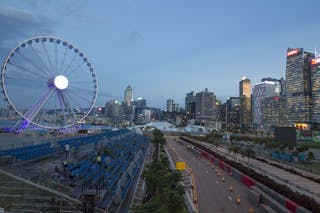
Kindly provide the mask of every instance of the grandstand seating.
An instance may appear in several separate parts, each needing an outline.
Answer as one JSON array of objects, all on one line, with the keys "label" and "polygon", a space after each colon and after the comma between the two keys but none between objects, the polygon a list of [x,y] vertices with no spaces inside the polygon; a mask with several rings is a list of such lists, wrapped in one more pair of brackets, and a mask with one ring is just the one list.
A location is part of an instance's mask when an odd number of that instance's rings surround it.
[{"label": "grandstand seating", "polygon": [[110,138],[118,136],[123,135],[129,132],[128,130],[122,129],[124,130],[110,131],[106,131],[99,134],[90,135],[74,138],[63,139],[57,142],[58,145],[63,149],[67,143],[70,147],[79,147],[80,145],[94,143],[105,138]]},{"label": "grandstand seating", "polygon": [[[14,157],[19,160],[25,161],[30,160],[32,160],[44,157],[56,152],[56,149],[52,146],[51,142],[46,142],[48,143],[44,143],[22,147],[14,148],[0,151],[0,155],[9,155]],[[117,136],[123,135],[129,132],[128,130],[122,129],[124,130],[110,131],[106,131],[99,134],[85,136],[81,137],[62,139],[57,142],[58,146],[59,144],[60,149],[65,149],[65,145],[67,144],[71,147],[76,147],[77,149],[80,145],[94,143],[105,138],[109,138]]]},{"label": "grandstand seating", "polygon": [[[77,163],[71,163],[67,168],[69,172],[78,183],[83,183],[77,187],[84,187],[84,190],[79,190],[75,189],[75,191],[85,191],[87,189],[91,189],[99,184],[102,190],[106,190],[104,196],[100,198],[100,200],[97,205],[103,208],[110,208],[110,206],[119,206],[125,199],[131,187],[135,181],[146,152],[147,142],[147,138],[143,136],[132,135],[128,136],[114,138],[103,145],[105,151],[101,157],[101,163],[96,162],[95,158],[91,155],[97,151],[92,151],[85,161],[83,160]],[[118,136],[127,132],[128,131],[122,131],[120,132],[105,132],[104,135],[110,137],[110,135],[114,136]],[[87,137],[87,138],[82,137],[81,139],[76,139],[82,141],[82,143],[91,143],[91,138]],[[69,146],[77,146],[77,143],[70,143]],[[63,147],[66,141],[60,144]],[[103,139],[104,136],[98,138]],[[75,197],[79,197],[79,195],[75,195]]]},{"label": "grandstand seating", "polygon": [[101,197],[98,205],[103,208],[120,205],[125,200],[128,193],[135,181],[146,152],[147,142],[147,138],[143,136],[139,136],[127,130],[118,130],[116,131],[107,131],[97,134],[71,138],[65,138],[55,142],[50,142],[34,145],[24,147],[20,147],[6,150],[2,150],[0,154],[12,156],[19,160],[26,161],[36,159],[47,156],[54,153],[64,153],[65,145],[68,144],[70,148],[81,149],[82,145],[89,144],[93,144],[102,141],[104,149],[101,158],[101,162],[96,162],[96,150],[91,146],[78,163],[75,159],[66,166],[66,172],[69,176],[65,184],[69,184],[71,179],[73,187],[75,186],[72,196],[79,198],[84,191],[99,186],[106,191],[105,195]]},{"label": "grandstand seating", "polygon": [[19,160],[23,160],[24,161],[37,159],[51,154],[55,152],[55,148],[51,147],[51,143],[50,142],[46,142],[48,143],[45,143],[33,145],[22,147],[15,148],[4,150],[2,152],[3,155],[9,155],[14,157]]},{"label": "grandstand seating", "polygon": [[[137,181],[137,176],[141,167],[146,151],[148,145],[146,137],[138,135],[127,130],[121,130],[113,131],[109,130],[96,134],[91,134],[68,138],[64,138],[49,142],[4,150],[0,150],[0,155],[12,156],[20,161],[32,161],[55,154],[54,159],[55,168],[53,178],[61,180],[60,183],[73,187],[72,191],[68,191],[69,195],[79,199],[84,192],[91,189],[104,190],[100,194],[97,206],[108,209],[110,208],[110,212],[117,212],[113,209],[117,209],[122,205],[131,189]],[[70,156],[67,165],[63,164],[65,166],[63,172],[57,165],[65,160],[65,147],[68,143],[71,153],[79,153]],[[97,149],[102,154],[101,161],[97,162]],[[100,150],[100,145],[103,145],[103,150]]]}]

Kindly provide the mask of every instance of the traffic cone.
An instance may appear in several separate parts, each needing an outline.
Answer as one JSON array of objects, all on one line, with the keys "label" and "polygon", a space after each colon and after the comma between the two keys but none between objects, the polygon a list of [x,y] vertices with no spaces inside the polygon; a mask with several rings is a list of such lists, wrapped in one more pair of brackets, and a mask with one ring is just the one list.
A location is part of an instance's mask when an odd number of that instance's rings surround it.
[{"label": "traffic cone", "polygon": [[238,193],[237,200],[237,204],[240,204],[240,195]]},{"label": "traffic cone", "polygon": [[233,191],[233,187],[231,183],[230,188],[231,193]]},{"label": "traffic cone", "polygon": [[215,172],[218,173],[218,169],[216,167]]},{"label": "traffic cone", "polygon": [[249,213],[253,213],[253,209],[251,207],[249,210]]},{"label": "traffic cone", "polygon": [[232,172],[229,172],[229,176],[232,176]]},{"label": "traffic cone", "polygon": [[222,179],[223,183],[225,180],[225,178],[223,176]]}]

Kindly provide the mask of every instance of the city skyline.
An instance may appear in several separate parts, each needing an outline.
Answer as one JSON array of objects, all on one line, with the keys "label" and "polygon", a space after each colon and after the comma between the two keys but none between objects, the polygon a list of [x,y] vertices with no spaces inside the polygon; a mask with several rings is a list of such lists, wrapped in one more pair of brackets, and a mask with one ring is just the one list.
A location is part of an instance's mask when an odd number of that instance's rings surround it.
[{"label": "city skyline", "polygon": [[[165,108],[167,99],[174,99],[180,106],[184,106],[184,100],[185,94],[191,91],[203,91],[206,87],[210,91],[214,92],[217,98],[224,101],[227,97],[238,96],[238,83],[244,75],[249,78],[255,84],[265,77],[271,77],[279,79],[285,77],[286,51],[288,47],[300,47],[312,52],[320,47],[319,40],[320,31],[314,25],[319,19],[316,14],[316,6],[320,4],[315,1],[309,4],[287,1],[278,2],[274,1],[259,3],[252,1],[239,2],[233,1],[226,3],[220,2],[202,1],[194,3],[164,1],[151,3],[147,1],[100,2],[93,4],[89,4],[83,1],[1,1],[0,22],[2,29],[0,40],[0,57],[1,63],[9,52],[22,41],[34,36],[44,34],[60,37],[69,41],[82,49],[91,60],[95,67],[99,82],[99,97],[96,105],[103,105],[110,99],[123,100],[123,92],[125,87],[130,84],[134,90],[135,98],[140,97],[147,99],[150,106]],[[299,17],[295,13],[289,11],[299,11]],[[3,99],[0,104],[4,104]]]}]

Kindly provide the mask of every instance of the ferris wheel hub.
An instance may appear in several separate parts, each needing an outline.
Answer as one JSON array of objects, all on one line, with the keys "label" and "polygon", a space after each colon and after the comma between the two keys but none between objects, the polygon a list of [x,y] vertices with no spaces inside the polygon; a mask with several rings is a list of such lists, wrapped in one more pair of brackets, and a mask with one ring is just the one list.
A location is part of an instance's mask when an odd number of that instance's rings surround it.
[{"label": "ferris wheel hub", "polygon": [[63,75],[57,75],[54,79],[54,83],[55,87],[61,90],[63,90],[67,88],[68,86],[68,81],[67,77],[66,77]]}]

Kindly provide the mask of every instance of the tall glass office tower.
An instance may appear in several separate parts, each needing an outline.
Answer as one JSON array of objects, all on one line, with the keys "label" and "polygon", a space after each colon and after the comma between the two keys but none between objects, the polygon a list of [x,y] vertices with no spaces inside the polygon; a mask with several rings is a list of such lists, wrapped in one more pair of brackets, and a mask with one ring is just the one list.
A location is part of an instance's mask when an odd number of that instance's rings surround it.
[{"label": "tall glass office tower", "polygon": [[245,76],[239,83],[239,90],[240,106],[239,110],[240,124],[240,128],[242,129],[246,129],[250,126],[252,121],[251,106],[251,86],[250,79],[246,79]]},{"label": "tall glass office tower", "polygon": [[311,121],[314,126],[320,127],[320,57],[318,57],[311,60],[311,77],[312,97],[312,106],[311,117]]},{"label": "tall glass office tower", "polygon": [[293,49],[289,48],[287,51],[286,74],[286,92],[287,98],[288,120],[288,125],[295,125],[293,124],[298,123],[311,124],[312,93],[311,84],[311,61],[314,57],[314,53],[304,52],[302,48],[297,48]]}]

